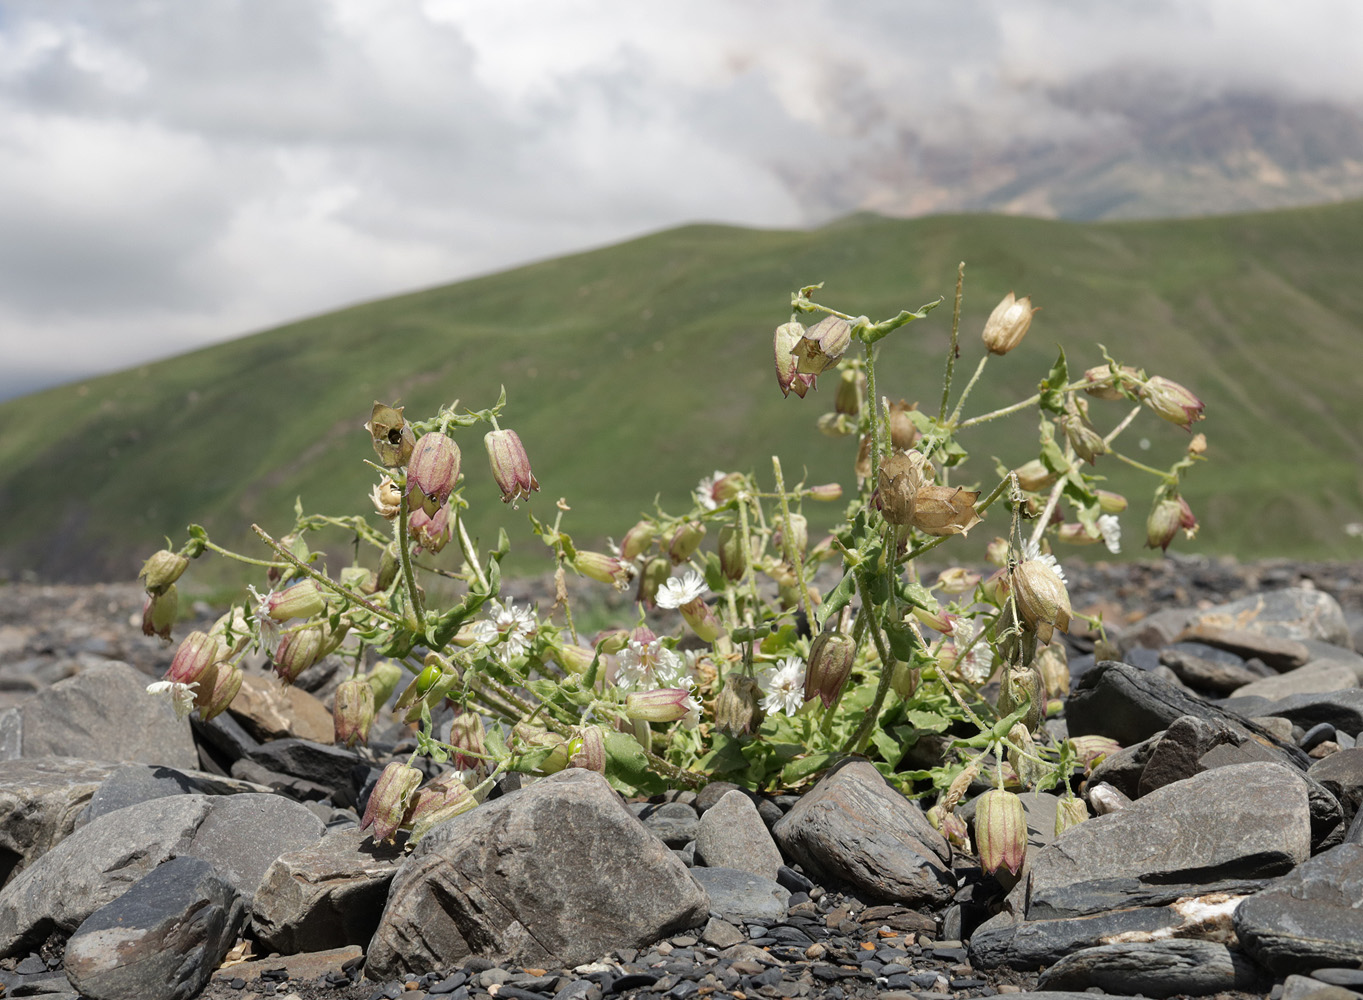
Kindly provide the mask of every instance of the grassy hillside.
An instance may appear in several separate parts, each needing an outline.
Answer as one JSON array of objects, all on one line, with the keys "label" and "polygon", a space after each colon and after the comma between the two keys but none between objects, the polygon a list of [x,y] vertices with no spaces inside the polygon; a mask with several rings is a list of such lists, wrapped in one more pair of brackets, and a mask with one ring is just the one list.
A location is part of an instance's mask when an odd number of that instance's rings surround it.
[{"label": "grassy hillside", "polygon": [[[165,534],[181,541],[186,523],[200,520],[218,540],[258,552],[246,529],[252,521],[282,532],[298,495],[310,511],[346,513],[367,509],[371,451],[362,426],[372,400],[400,400],[422,414],[453,398],[472,408],[488,406],[505,383],[510,401],[504,425],[518,429],[544,489],[531,507],[546,516],[559,496],[573,507],[564,525],[583,541],[622,533],[658,497],[676,507],[698,478],[716,468],[770,472],[770,455],[780,454],[788,475],[851,483],[847,444],[815,435],[812,423],[833,404],[831,391],[782,399],[771,371],[771,330],[787,317],[790,290],[822,279],[827,303],[878,318],[952,292],[957,261],[968,262],[961,369],[973,369],[984,317],[1009,288],[1042,306],[1022,347],[990,365],[967,414],[1026,396],[1063,343],[1076,370],[1100,362],[1100,341],[1121,359],[1187,383],[1206,400],[1210,460],[1188,483],[1187,494],[1205,529],[1184,551],[1309,558],[1358,557],[1342,525],[1363,519],[1363,248],[1363,202],[1301,210],[1171,222],[1080,224],[991,216],[955,216],[902,221],[862,215],[807,233],[694,226],[470,281],[358,306],[169,360],[0,404],[0,574],[83,579],[130,576]],[[949,305],[882,342],[882,391],[936,408],[950,318]],[[480,534],[508,525],[517,569],[545,569],[541,549],[522,532],[525,515],[497,503],[478,434],[461,438]],[[1016,464],[1035,454],[1035,423],[983,426],[970,441],[979,478],[992,477],[991,454]],[[1125,516],[1130,551],[1141,538],[1149,487],[1107,459],[1114,487],[1132,490],[1133,514]],[[1162,465],[1187,441],[1182,432],[1145,415],[1141,426],[1153,445],[1142,459]],[[1112,404],[1098,423],[1109,427],[1122,411]],[[981,546],[993,532],[987,523],[971,535]]]}]

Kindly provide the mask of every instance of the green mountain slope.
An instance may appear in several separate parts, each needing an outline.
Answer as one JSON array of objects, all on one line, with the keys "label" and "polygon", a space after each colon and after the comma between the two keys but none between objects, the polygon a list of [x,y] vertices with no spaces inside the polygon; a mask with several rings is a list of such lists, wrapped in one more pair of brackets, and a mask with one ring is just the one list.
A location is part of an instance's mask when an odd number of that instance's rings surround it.
[{"label": "green mountain slope", "polygon": [[[826,281],[822,301],[877,318],[945,295],[949,304],[882,342],[882,393],[937,407],[957,261],[968,262],[961,370],[973,370],[983,319],[1010,288],[1042,306],[1022,347],[990,364],[966,412],[971,415],[1028,395],[1063,344],[1075,371],[1100,362],[1099,342],[1120,359],[1190,385],[1207,403],[1208,460],[1185,490],[1204,527],[1183,549],[1241,556],[1355,557],[1343,524],[1363,520],[1363,261],[1363,202],[1299,210],[1168,222],[1081,224],[992,216],[948,216],[903,221],[860,215],[812,232],[775,232],[697,225],[469,281],[350,308],[176,358],[0,404],[0,574],[80,579],[130,576],[165,534],[179,541],[186,523],[199,520],[221,542],[258,552],[248,524],[285,531],[296,495],[311,512],[367,511],[371,452],[363,425],[372,399],[400,400],[422,414],[453,398],[474,409],[491,405],[503,383],[510,397],[505,424],[519,430],[543,488],[531,508],[546,517],[560,496],[572,507],[563,525],[582,541],[620,536],[656,496],[675,509],[698,479],[716,468],[770,473],[770,455],[780,454],[788,476],[852,483],[847,441],[818,437],[812,423],[833,404],[831,391],[782,398],[771,369],[771,330],[788,316],[788,293],[803,284]],[[497,503],[478,433],[461,439],[478,534],[509,526],[517,570],[548,568],[542,549],[523,531],[525,514]],[[993,454],[1014,465],[1035,454],[1035,422],[985,424],[969,439],[975,476],[992,480]],[[1152,465],[1166,464],[1187,441],[1182,432],[1145,414],[1127,449]],[[1140,545],[1151,484],[1108,459],[1098,468],[1132,496],[1127,551]],[[1003,526],[997,515],[971,535],[978,548]],[[1109,428],[1125,411],[1109,403],[1097,423]],[[1072,551],[1104,558],[1102,547]]]}]

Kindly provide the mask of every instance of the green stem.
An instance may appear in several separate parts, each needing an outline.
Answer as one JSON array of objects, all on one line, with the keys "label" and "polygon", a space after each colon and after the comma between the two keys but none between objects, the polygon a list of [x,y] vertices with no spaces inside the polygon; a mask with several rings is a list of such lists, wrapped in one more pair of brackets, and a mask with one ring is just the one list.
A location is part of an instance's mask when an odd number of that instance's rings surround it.
[{"label": "green stem", "polygon": [[281,546],[258,525],[252,524],[252,530],[288,563],[324,587],[341,596],[348,601],[361,606],[377,616],[395,624],[402,624],[402,619],[387,609],[379,607],[353,591],[339,584],[308,566]]},{"label": "green stem", "polygon": [[455,515],[459,535],[461,551],[472,570],[481,589],[485,592],[490,591],[490,586],[482,570],[477,552],[466,530],[463,517]]},{"label": "green stem", "polygon": [[226,549],[209,540],[204,542],[204,547],[221,555],[246,564],[275,569],[284,569],[289,565],[285,563],[262,560],[244,556]]},{"label": "green stem", "polygon": [[1153,468],[1128,457],[1122,453],[1115,451],[1108,452],[1119,460],[1130,466],[1155,476],[1167,484],[1173,485],[1178,481],[1176,476],[1172,476],[1165,471]]},{"label": "green stem", "polygon": [[[952,413],[949,423],[955,425],[974,386],[980,377],[991,355],[986,353],[980,360],[965,388]],[[992,419],[992,417],[973,418],[959,425],[958,429],[965,427],[985,419]],[[1025,403],[1017,405],[1016,409],[1035,402],[1040,399],[1039,394]],[[999,415],[1012,410],[1004,410],[994,414]]]},{"label": "green stem", "polygon": [[881,422],[879,396],[876,386],[875,369],[875,347],[868,344],[865,348],[866,353],[865,366],[867,378],[867,391],[872,431],[871,474],[869,478],[873,489],[881,462],[881,457],[884,452],[884,432]]},{"label": "green stem", "polygon": [[738,505],[740,520],[741,539],[744,547],[746,584],[750,590],[752,603],[749,613],[755,613],[760,604],[760,597],[757,586],[753,564],[751,537],[747,502],[740,498]]},{"label": "green stem", "polygon": [[398,552],[406,594],[404,622],[414,632],[421,632],[422,611],[412,566],[409,533],[409,497],[404,494],[400,504],[398,526]]},{"label": "green stem", "polygon": [[956,358],[958,354],[959,339],[959,329],[963,292],[963,279],[965,264],[962,260],[958,265],[958,270],[949,349],[947,355],[943,392],[939,413],[939,423],[945,423]]},{"label": "green stem", "polygon": [[703,786],[708,779],[704,776],[675,766],[650,750],[644,749],[644,754],[648,761],[651,768],[665,777],[694,789]]},{"label": "green stem", "polygon": [[1103,440],[1105,445],[1110,447],[1112,442],[1124,431],[1141,411],[1144,408],[1140,405],[1136,405],[1126,416]]},{"label": "green stem", "polygon": [[788,500],[785,490],[781,464],[778,456],[773,455],[772,459],[775,482],[780,501],[784,529],[783,546],[786,558],[795,569],[799,588],[799,605],[808,622],[813,620],[808,606],[807,587],[804,572],[803,556],[795,542]]},{"label": "green stem", "polygon": [[861,615],[865,616],[865,628],[869,630],[881,661],[881,673],[872,704],[867,710],[857,730],[844,746],[844,753],[863,753],[878,719],[892,679],[894,662],[880,629],[873,616],[871,596],[860,574],[855,578],[862,601]]}]

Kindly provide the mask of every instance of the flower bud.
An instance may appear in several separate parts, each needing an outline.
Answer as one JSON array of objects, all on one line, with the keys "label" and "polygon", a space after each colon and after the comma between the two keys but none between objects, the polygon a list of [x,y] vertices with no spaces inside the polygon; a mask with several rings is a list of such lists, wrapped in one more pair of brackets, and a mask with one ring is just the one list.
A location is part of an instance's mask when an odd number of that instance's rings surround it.
[{"label": "flower bud", "polygon": [[1047,646],[1037,654],[1034,665],[1040,675],[1043,689],[1050,698],[1062,698],[1068,695],[1072,678],[1068,666],[1065,644],[1052,644]]},{"label": "flower bud", "polygon": [[663,723],[675,721],[687,714],[691,707],[689,690],[682,688],[667,688],[640,692],[632,692],[626,695],[625,714],[629,719]]},{"label": "flower bud", "polygon": [[326,609],[326,597],[321,587],[313,579],[304,579],[281,590],[272,592],[266,597],[262,609],[271,620],[282,622],[294,618],[309,618],[322,614]]},{"label": "flower bud", "polygon": [[439,509],[448,501],[459,477],[461,456],[457,444],[445,434],[434,432],[423,435],[417,442],[408,463],[406,493],[413,504],[421,506],[429,516],[434,517]]},{"label": "flower bud", "polygon": [[1032,307],[1030,297],[1017,299],[1011,290],[993,310],[985,325],[982,336],[985,345],[991,354],[1004,355],[1017,346],[1028,331],[1033,315],[1038,310]]},{"label": "flower bud", "polygon": [[424,508],[419,507],[412,511],[409,522],[409,530],[420,551],[439,553],[451,541],[453,531],[451,505],[447,503],[440,507],[433,517],[427,514]]},{"label": "flower bud", "polygon": [[240,606],[235,606],[218,619],[210,629],[209,634],[220,641],[226,649],[225,656],[235,656],[243,652],[251,642],[251,633],[245,611]]},{"label": "flower bud", "polygon": [[466,710],[457,715],[451,722],[449,744],[457,749],[452,764],[461,771],[485,767],[486,748],[485,743],[486,730],[482,718],[478,713]]},{"label": "flower bud", "polygon": [[1061,798],[1057,805],[1055,829],[1055,835],[1058,837],[1068,829],[1079,824],[1088,818],[1088,811],[1083,800],[1072,795],[1068,795]]},{"label": "flower bud", "polygon": [[236,664],[221,662],[217,665],[216,675],[210,689],[201,688],[196,698],[201,720],[207,722],[227,709],[240,690],[244,679],[243,671]]},{"label": "flower bud", "polygon": [[358,741],[367,744],[369,732],[376,714],[375,695],[373,687],[362,678],[353,677],[340,683],[335,692],[333,706],[334,740],[336,744],[352,749]]},{"label": "flower bud", "polygon": [[1109,755],[1120,750],[1121,746],[1116,740],[1095,734],[1080,736],[1072,736],[1067,739],[1078,758],[1088,774]]},{"label": "flower bud", "polygon": [[740,581],[748,570],[749,560],[740,529],[732,524],[724,524],[719,530],[717,537],[717,546],[721,572],[725,578],[731,581]]},{"label": "flower bud", "polygon": [[590,667],[595,657],[593,650],[581,646],[565,643],[553,645],[554,658],[566,673],[577,675],[585,673]]},{"label": "flower bud", "polygon": [[391,660],[379,660],[364,678],[374,691],[375,705],[379,707],[386,705],[392,696],[406,671],[397,663]]},{"label": "flower bud", "polygon": [[980,491],[969,491],[956,487],[926,485],[919,488],[914,499],[911,525],[926,533],[936,536],[947,536],[959,533],[964,534],[981,520],[975,509]]},{"label": "flower bud", "polygon": [[529,499],[530,491],[539,491],[539,485],[533,473],[525,450],[517,433],[513,430],[498,429],[487,433],[484,440],[494,479],[501,491],[504,504],[519,499]]},{"label": "flower bud", "polygon": [[865,379],[857,372],[850,369],[842,371],[835,399],[835,412],[839,415],[855,417],[860,411]]},{"label": "flower bud", "polygon": [[917,403],[908,404],[903,399],[890,405],[889,422],[892,451],[905,452],[910,450],[919,438],[919,431],[908,414],[917,408]]},{"label": "flower bud", "polygon": [[1058,477],[1037,458],[1013,470],[1017,477],[1020,487],[1026,492],[1038,492],[1045,489],[1053,484]]},{"label": "flower bud", "polygon": [[370,421],[363,426],[370,432],[373,446],[383,465],[392,468],[406,464],[413,451],[415,439],[412,429],[404,419],[402,407],[396,408],[374,401]]},{"label": "flower bud", "polygon": [[599,726],[589,725],[575,730],[576,735],[570,743],[569,767],[578,768],[604,773],[606,759],[603,732]]},{"label": "flower bud", "polygon": [[1043,643],[1050,643],[1054,627],[1067,633],[1072,613],[1066,586],[1057,573],[1045,562],[1038,558],[1021,562],[1012,572],[1010,585],[1015,594],[1018,611],[1026,622],[1036,631],[1038,639]]},{"label": "flower bud", "polygon": [[618,590],[624,590],[632,578],[633,572],[630,566],[613,556],[598,552],[583,550],[578,550],[573,563],[574,568],[582,575],[602,583],[610,584]]},{"label": "flower bud", "polygon": [[890,684],[896,695],[906,702],[911,700],[917,691],[921,682],[921,669],[910,667],[908,663],[901,661],[894,661]]},{"label": "flower bud", "polygon": [[705,642],[713,642],[725,632],[710,606],[701,597],[697,597],[678,606],[681,615],[698,638]]},{"label": "flower bud", "polygon": [[423,669],[403,693],[395,705],[399,709],[408,707],[403,721],[409,724],[420,721],[425,713],[435,709],[461,679],[460,671],[452,662],[440,654],[433,651],[426,654]]},{"label": "flower bud", "polygon": [[272,656],[275,672],[285,684],[292,684],[302,672],[321,660],[326,654],[330,631],[330,627],[323,622],[286,632]]},{"label": "flower bud", "polygon": [[996,537],[986,545],[986,560],[991,564],[1002,568],[1007,565],[1010,549],[1008,541],[1001,537]]},{"label": "flower bud", "polygon": [[1021,784],[1026,788],[1033,788],[1045,773],[1045,766],[1028,755],[1035,755],[1036,745],[1032,738],[1030,729],[1022,721],[1013,725],[1008,735],[1007,760],[1019,778]]},{"label": "flower bud", "polygon": [[1151,548],[1158,547],[1165,551],[1179,529],[1183,528],[1187,539],[1195,536],[1198,524],[1186,500],[1181,497],[1165,497],[1155,504],[1147,520],[1147,546]]},{"label": "flower bud", "polygon": [[793,390],[799,396],[803,398],[810,387],[815,385],[816,375],[799,373],[794,351],[804,336],[804,328],[800,323],[792,322],[778,327],[775,332],[774,345],[775,366],[779,386],[785,397]]},{"label": "flower bud", "polygon": [[[791,541],[793,551],[803,556],[808,546],[808,521],[802,514],[790,513]],[[773,537],[773,544],[779,553],[785,554],[786,544],[784,525],[779,522]]]},{"label": "flower bud", "polygon": [[598,635],[594,642],[594,647],[603,655],[614,655],[619,653],[627,647],[631,637],[629,632],[623,629],[612,629]]},{"label": "flower bud", "polygon": [[145,636],[155,635],[166,641],[170,641],[172,628],[178,616],[178,592],[175,584],[170,584],[162,592],[155,594],[148,593],[144,601],[142,621],[142,631]]},{"label": "flower bud", "polygon": [[1084,391],[1092,397],[1111,401],[1125,398],[1121,386],[1129,383],[1136,384],[1139,380],[1139,374],[1135,369],[1128,366],[1121,366],[1115,376],[1110,365],[1101,365],[1086,370],[1084,374],[1085,385]]},{"label": "flower bud", "polygon": [[878,477],[877,500],[886,520],[895,525],[908,525],[912,523],[915,511],[916,497],[923,482],[923,455],[913,452],[906,454],[892,454],[882,461]]},{"label": "flower bud", "polygon": [[1067,413],[1058,420],[1069,443],[1081,458],[1091,464],[1095,464],[1096,458],[1109,450],[1101,434],[1094,427],[1087,416],[1087,403],[1072,397],[1067,400],[1066,407]]},{"label": "flower bud", "polygon": [[833,629],[827,629],[819,634],[813,641],[807,663],[804,696],[806,702],[818,695],[825,708],[831,706],[841,692],[849,677],[855,656],[856,642],[851,636]]},{"label": "flower bud", "polygon": [[980,760],[977,758],[962,769],[952,780],[940,804],[944,815],[952,813],[980,772],[981,768]]},{"label": "flower bud", "polygon": [[958,595],[971,592],[981,581],[981,575],[958,566],[950,568],[939,573],[935,587],[948,595]]},{"label": "flower bud", "polygon": [[410,801],[422,780],[422,772],[416,768],[399,762],[391,762],[384,769],[371,792],[360,827],[361,831],[371,828],[371,836],[377,842],[391,839],[403,821]]},{"label": "flower bud", "polygon": [[1019,873],[1025,861],[1027,844],[1027,830],[1026,817],[1022,802],[1016,794],[996,787],[985,792],[977,800],[975,818],[975,839],[982,868],[988,874],[993,874],[1003,867],[1015,876]]},{"label": "flower bud", "polygon": [[840,413],[830,412],[819,416],[816,426],[820,433],[828,437],[845,437],[855,432],[857,428],[855,418]]},{"label": "flower bud", "polygon": [[162,594],[175,583],[188,566],[189,559],[166,549],[162,549],[155,553],[145,561],[139,575],[148,593],[152,595]]},{"label": "flower bud", "polygon": [[806,331],[790,352],[796,360],[796,369],[799,374],[816,376],[836,364],[851,344],[851,325],[839,317],[829,315]]},{"label": "flower bud", "polygon": [[1095,491],[1098,501],[1100,510],[1105,514],[1117,514],[1126,510],[1128,503],[1125,497],[1117,493],[1105,490],[1099,489]]},{"label": "flower bud", "polygon": [[1101,540],[1101,534],[1097,533],[1091,535],[1087,526],[1078,522],[1067,522],[1058,527],[1056,535],[1058,540],[1065,543],[1079,545],[1094,544]]},{"label": "flower bud", "polygon": [[843,492],[842,485],[835,483],[827,483],[812,487],[807,491],[810,499],[822,502],[831,502],[841,499]]},{"label": "flower bud", "polygon": [[722,731],[733,735],[750,734],[756,731],[763,721],[765,714],[761,706],[762,693],[755,678],[740,674],[733,674],[726,678],[724,687],[715,698],[714,709],[715,724]]},{"label": "flower bud", "polygon": [[425,787],[417,790],[410,799],[402,823],[410,828],[411,833],[407,843],[414,844],[420,841],[435,825],[475,808],[478,802],[457,774],[447,773],[440,776]]},{"label": "flower bud", "polygon": [[402,494],[390,477],[385,476],[381,481],[372,488],[370,498],[377,513],[386,520],[392,521],[399,516]]},{"label": "flower bud", "polygon": [[217,639],[201,631],[195,631],[186,636],[178,648],[165,677],[169,682],[185,684],[197,683],[201,692],[212,688],[216,680],[216,664],[226,656],[226,650]]},{"label": "flower bud", "polygon": [[1141,400],[1160,417],[1174,424],[1190,429],[1193,422],[1203,419],[1204,403],[1182,385],[1160,376],[1152,376],[1142,387],[1140,393]]},{"label": "flower bud", "polygon": [[699,547],[706,533],[706,529],[704,525],[698,522],[683,522],[675,530],[668,544],[668,555],[674,565],[679,564],[690,558]]},{"label": "flower bud", "polygon": [[649,549],[656,537],[657,531],[656,526],[648,521],[641,520],[627,532],[620,544],[621,557],[628,561],[632,561]]}]

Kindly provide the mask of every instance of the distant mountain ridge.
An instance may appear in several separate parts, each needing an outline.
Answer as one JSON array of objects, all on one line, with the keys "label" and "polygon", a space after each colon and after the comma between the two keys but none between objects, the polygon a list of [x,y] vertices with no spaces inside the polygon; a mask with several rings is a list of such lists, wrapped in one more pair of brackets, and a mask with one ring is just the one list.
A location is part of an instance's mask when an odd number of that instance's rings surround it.
[{"label": "distant mountain ridge", "polygon": [[[420,414],[457,398],[470,408],[488,406],[505,384],[510,402],[503,424],[519,431],[543,488],[529,508],[544,517],[565,497],[564,528],[590,545],[621,537],[644,509],[683,507],[696,480],[716,469],[749,469],[769,483],[772,455],[780,455],[788,480],[853,482],[847,443],[815,434],[814,423],[834,403],[827,385],[805,399],[781,398],[772,373],[771,331],[788,317],[791,290],[823,280],[825,302],[877,318],[953,293],[957,261],[967,261],[961,368],[973,368],[984,318],[1010,288],[1043,307],[1021,347],[989,364],[966,415],[1028,396],[1063,344],[1075,371],[1100,362],[1100,342],[1122,360],[1186,383],[1207,402],[1208,463],[1188,480],[1185,491],[1204,528],[1184,550],[1258,557],[1357,558],[1343,525],[1363,520],[1363,450],[1358,401],[1363,398],[1363,201],[1288,211],[1161,222],[1077,223],[988,215],[893,219],[864,214],[812,231],[764,231],[693,225],[469,281],[361,305],[135,369],[0,404],[0,576],[79,580],[132,577],[144,555],[197,520],[221,542],[260,554],[249,524],[287,531],[295,496],[312,512],[351,513],[368,510],[370,446],[361,426],[374,399],[405,402]],[[880,389],[887,396],[936,408],[951,312],[946,306],[882,342]],[[549,565],[518,511],[498,503],[477,433],[461,435],[474,532],[486,538],[507,525],[518,570],[536,571]],[[1029,419],[983,425],[965,441],[973,453],[966,477],[993,484],[993,456],[1015,465],[1036,454],[1037,426]],[[1127,553],[1140,551],[1152,482],[1104,458],[1096,469],[1132,499],[1124,524]],[[1130,453],[1155,466],[1167,465],[1188,440],[1183,432],[1146,415],[1127,437]],[[978,526],[959,552],[967,559],[1005,527],[997,515]],[[1099,428],[1112,426],[1125,410],[1111,403],[1094,411]],[[1062,552],[1107,558],[1102,548]],[[811,508],[816,528],[829,508]]]}]

